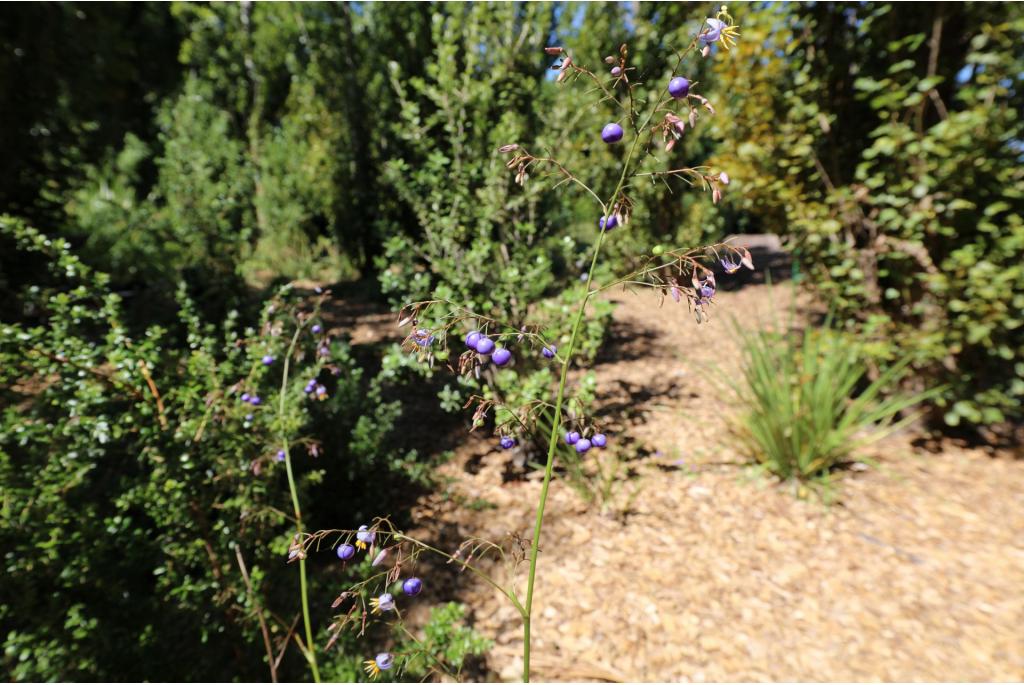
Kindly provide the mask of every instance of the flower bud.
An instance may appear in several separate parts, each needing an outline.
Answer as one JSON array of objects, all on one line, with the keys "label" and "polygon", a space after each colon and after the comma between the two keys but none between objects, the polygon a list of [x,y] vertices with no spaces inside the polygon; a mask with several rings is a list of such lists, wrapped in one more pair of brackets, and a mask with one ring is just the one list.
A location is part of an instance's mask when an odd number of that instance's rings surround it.
[{"label": "flower bud", "polygon": [[547,55],[559,55],[562,51],[562,47],[557,47],[551,46],[553,47],[547,47],[544,49]]},{"label": "flower bud", "polygon": [[730,184],[730,178],[726,172],[721,172],[719,175],[719,179],[722,184],[726,186]]},{"label": "flower bud", "polygon": [[511,144],[505,145],[501,147],[497,150],[501,153],[507,153],[518,149],[519,148],[518,144]]}]

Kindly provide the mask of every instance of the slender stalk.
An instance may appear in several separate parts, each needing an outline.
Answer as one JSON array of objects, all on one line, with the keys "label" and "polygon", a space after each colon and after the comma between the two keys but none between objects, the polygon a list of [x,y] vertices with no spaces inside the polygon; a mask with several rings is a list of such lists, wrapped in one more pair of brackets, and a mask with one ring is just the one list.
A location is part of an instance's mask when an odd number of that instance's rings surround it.
[{"label": "slender stalk", "polygon": [[[568,345],[562,365],[559,384],[555,404],[555,414],[550,437],[545,472],[537,508],[530,554],[530,563],[526,598],[523,615],[524,644],[523,649],[523,682],[530,682],[530,661],[532,608],[540,538],[550,483],[553,473],[553,466],[561,420],[568,370],[571,363],[577,336],[586,312],[586,308],[593,294],[591,290],[594,273],[606,232],[602,230],[599,234],[588,272],[586,284],[586,293],[580,302]],[[607,215],[614,204],[625,183],[629,167],[641,136],[636,135],[627,156],[616,188],[607,205],[602,203],[603,215]],[[645,129],[651,118],[649,115],[641,130]]]},{"label": "slender stalk", "polygon": [[[296,329],[284,360],[283,372],[281,388],[279,395],[279,405],[278,416],[282,432],[281,436],[282,446],[285,456],[286,471],[298,535],[304,534],[301,510],[291,461],[288,437],[284,428],[284,421],[285,403],[289,371],[290,360],[303,327],[301,323]],[[316,657],[310,618],[306,572],[305,558],[300,556],[299,560],[301,601],[306,641],[305,655],[310,665],[315,682],[321,682]]]}]

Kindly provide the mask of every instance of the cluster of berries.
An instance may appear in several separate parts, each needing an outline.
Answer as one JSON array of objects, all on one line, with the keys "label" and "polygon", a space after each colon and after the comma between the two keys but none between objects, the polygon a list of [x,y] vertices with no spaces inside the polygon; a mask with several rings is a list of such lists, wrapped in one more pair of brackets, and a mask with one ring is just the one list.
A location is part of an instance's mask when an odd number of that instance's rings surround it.
[{"label": "cluster of berries", "polygon": [[589,438],[584,437],[577,431],[568,431],[564,437],[565,443],[570,446],[574,446],[577,453],[582,454],[588,452],[592,447],[605,448],[607,444],[607,436],[602,433],[597,433]]},{"label": "cluster of berries", "polygon": [[[668,87],[668,91],[672,97],[678,99],[686,97],[689,93],[690,84],[689,80],[683,77],[675,77],[670,80]],[[602,129],[601,133],[601,137],[604,142],[608,144],[612,144],[620,141],[623,137],[624,131],[621,125],[613,122],[605,125]],[[614,76],[621,74],[621,70],[616,74],[617,67],[611,71]],[[602,229],[604,228],[602,218]]]},{"label": "cluster of berries", "polygon": [[478,331],[471,331],[465,338],[465,343],[468,348],[483,356],[490,356],[491,361],[497,366],[506,366],[512,359],[512,354],[507,348],[497,348],[493,340]]},{"label": "cluster of berries", "polygon": [[254,394],[252,396],[248,393],[243,393],[240,397],[241,401],[249,404],[253,406],[257,406],[261,404],[262,400],[259,396]]}]

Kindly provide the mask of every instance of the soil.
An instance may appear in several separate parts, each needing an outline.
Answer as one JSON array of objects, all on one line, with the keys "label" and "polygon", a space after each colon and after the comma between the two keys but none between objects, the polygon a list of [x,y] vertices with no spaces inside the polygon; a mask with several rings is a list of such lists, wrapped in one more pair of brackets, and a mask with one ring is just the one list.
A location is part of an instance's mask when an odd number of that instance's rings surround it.
[{"label": "soil", "polygon": [[[734,411],[719,384],[738,379],[739,349],[728,318],[745,330],[786,322],[791,288],[753,284],[732,292],[719,292],[712,322],[698,325],[684,307],[646,294],[619,294],[612,339],[596,368],[601,393],[598,414],[611,438],[604,466],[623,470],[607,499],[588,502],[563,479],[553,482],[542,539],[533,625],[533,679],[551,681],[1016,681],[1024,676],[1024,459],[946,442],[938,452],[917,447],[920,436],[910,429],[869,449],[840,480],[837,502],[827,505],[789,485],[759,476],[730,441],[726,422]],[[468,436],[439,474],[448,486],[421,499],[414,510],[415,535],[453,552],[464,539],[481,538],[498,542],[530,538],[540,473],[508,479],[510,457],[485,436]],[[431,598],[464,601],[476,629],[496,641],[485,665],[490,677],[511,681],[521,677],[521,626],[517,611],[490,585],[450,568],[433,579]],[[510,566],[486,556],[474,561],[505,584],[513,577]],[[514,573],[519,594],[525,595],[525,565]],[[810,304],[800,300],[796,309],[806,314]]]}]

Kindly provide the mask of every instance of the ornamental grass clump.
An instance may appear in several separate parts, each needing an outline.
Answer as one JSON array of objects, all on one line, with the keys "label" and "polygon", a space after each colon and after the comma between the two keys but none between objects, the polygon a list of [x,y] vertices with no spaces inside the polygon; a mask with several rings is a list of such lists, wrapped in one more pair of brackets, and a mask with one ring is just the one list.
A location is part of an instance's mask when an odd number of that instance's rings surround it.
[{"label": "ornamental grass clump", "polygon": [[858,450],[885,437],[917,418],[915,414],[899,415],[938,392],[934,390],[911,396],[887,396],[882,393],[902,376],[909,363],[909,359],[893,365],[872,380],[867,379],[867,369],[855,344],[831,328],[828,321],[821,329],[808,327],[801,332],[779,334],[767,331],[745,332],[734,326],[743,344],[742,380],[730,386],[742,408],[732,427],[745,454],[766,471],[783,480],[793,480],[827,486],[832,482],[836,469],[851,460]]}]

